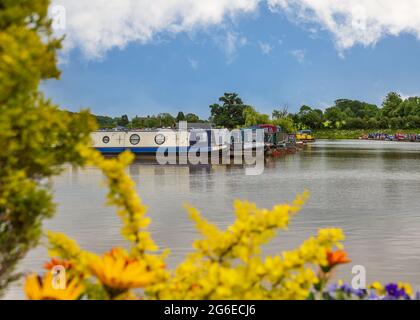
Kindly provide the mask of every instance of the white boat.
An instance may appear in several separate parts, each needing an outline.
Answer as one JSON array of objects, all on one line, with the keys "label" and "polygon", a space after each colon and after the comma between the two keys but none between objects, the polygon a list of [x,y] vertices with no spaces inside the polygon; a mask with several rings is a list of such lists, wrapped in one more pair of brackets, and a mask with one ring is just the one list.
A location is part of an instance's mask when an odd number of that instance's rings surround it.
[{"label": "white boat", "polygon": [[136,154],[153,154],[159,151],[178,154],[191,151],[191,150],[212,153],[210,152],[224,151],[229,148],[223,138],[225,133],[223,130],[182,130],[160,129],[158,130],[119,130],[97,131],[92,133],[91,137],[93,141],[93,147],[104,154],[117,154],[122,152],[128,150]]}]

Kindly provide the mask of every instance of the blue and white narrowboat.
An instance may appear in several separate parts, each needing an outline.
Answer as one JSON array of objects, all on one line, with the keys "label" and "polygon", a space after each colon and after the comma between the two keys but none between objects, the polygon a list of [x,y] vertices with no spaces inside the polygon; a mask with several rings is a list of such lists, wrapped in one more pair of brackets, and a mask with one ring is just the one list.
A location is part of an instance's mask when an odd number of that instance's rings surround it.
[{"label": "blue and white narrowboat", "polygon": [[104,154],[119,154],[127,149],[136,154],[154,154],[159,151],[178,154],[199,149],[200,152],[206,152],[210,153],[219,151],[223,152],[229,148],[223,139],[225,131],[211,130],[182,130],[160,129],[158,130],[119,130],[97,131],[92,133],[93,147]]}]

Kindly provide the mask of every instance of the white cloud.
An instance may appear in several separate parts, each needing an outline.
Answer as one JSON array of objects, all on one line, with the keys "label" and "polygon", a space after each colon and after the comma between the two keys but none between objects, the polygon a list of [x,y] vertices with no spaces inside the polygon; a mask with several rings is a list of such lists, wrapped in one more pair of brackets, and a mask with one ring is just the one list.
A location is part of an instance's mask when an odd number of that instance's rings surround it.
[{"label": "white cloud", "polygon": [[265,55],[266,55],[270,54],[273,49],[273,47],[268,43],[263,42],[259,42],[259,46],[261,50],[261,52]]},{"label": "white cloud", "polygon": [[271,10],[286,14],[296,21],[310,24],[308,30],[315,37],[317,33],[316,29],[328,30],[332,34],[338,49],[342,51],[358,44],[366,46],[373,45],[386,35],[412,34],[420,39],[420,0],[52,0],[54,5],[62,5],[65,9],[66,15],[62,23],[65,23],[65,30],[57,31],[66,34],[65,51],[78,48],[90,59],[101,57],[112,48],[123,48],[130,42],[147,43],[168,35],[173,35],[182,32],[192,32],[215,26],[227,32],[228,50],[232,56],[243,40],[233,31],[229,31],[229,21],[242,14],[251,14],[256,12],[260,3],[269,6]]},{"label": "white cloud", "polygon": [[231,31],[227,31],[223,36],[218,36],[214,38],[215,41],[218,47],[225,53],[228,64],[231,64],[234,60],[236,58],[238,49],[248,44],[247,38],[243,36],[236,32]]},{"label": "white cloud", "polygon": [[305,62],[305,58],[306,54],[304,50],[298,49],[297,50],[293,50],[290,52],[295,59],[300,63],[304,63]]},{"label": "white cloud", "polygon": [[136,42],[145,43],[152,40],[156,36],[161,33],[175,34],[181,32],[188,32],[198,28],[203,28],[214,25],[221,25],[228,18],[232,18],[239,14],[256,11],[260,0],[133,0],[53,0],[53,5],[61,5],[66,9],[65,49],[70,50],[78,46],[88,58],[99,58],[108,50],[115,47],[124,48],[129,42]]},{"label": "white cloud", "polygon": [[411,97],[420,97],[420,93],[407,94],[400,92],[398,92],[402,99],[405,100]]},{"label": "white cloud", "polygon": [[292,18],[300,22],[308,23],[316,23],[333,34],[338,49],[342,50],[350,48],[356,44],[360,44],[366,46],[373,45],[382,38],[387,35],[391,35],[396,36],[402,33],[410,33],[420,38],[420,0],[267,0],[269,5],[272,10],[286,11]]},{"label": "white cloud", "polygon": [[189,57],[188,60],[189,63],[192,69],[197,70],[199,66],[199,61]]}]

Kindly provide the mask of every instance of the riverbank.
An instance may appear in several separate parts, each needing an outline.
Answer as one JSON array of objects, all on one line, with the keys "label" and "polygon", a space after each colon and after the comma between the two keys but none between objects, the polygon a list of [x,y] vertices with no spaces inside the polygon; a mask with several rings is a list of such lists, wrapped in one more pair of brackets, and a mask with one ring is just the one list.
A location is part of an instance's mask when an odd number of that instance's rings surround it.
[{"label": "riverbank", "polygon": [[394,135],[398,133],[407,133],[420,134],[420,129],[409,129],[405,130],[387,129],[367,129],[347,130],[329,129],[324,130],[314,130],[313,132],[316,139],[342,140],[349,139],[357,139],[362,136],[374,132],[380,132],[385,134]]}]

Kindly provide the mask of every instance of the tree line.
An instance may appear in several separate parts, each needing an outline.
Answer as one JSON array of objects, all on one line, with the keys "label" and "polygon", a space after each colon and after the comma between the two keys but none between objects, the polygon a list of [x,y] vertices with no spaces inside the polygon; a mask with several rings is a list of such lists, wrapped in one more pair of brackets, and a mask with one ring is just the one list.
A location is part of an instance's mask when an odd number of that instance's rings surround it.
[{"label": "tree line", "polygon": [[357,100],[343,99],[336,100],[333,106],[329,107],[324,110],[305,105],[301,106],[298,112],[289,114],[287,106],[272,110],[271,115],[258,112],[256,108],[244,102],[237,93],[225,93],[217,103],[210,105],[210,119],[201,119],[196,114],[179,112],[176,117],[166,112],[155,116],[135,117],[130,120],[127,115],[115,118],[104,116],[96,116],[100,128],[112,128],[118,126],[130,128],[147,128],[174,127],[178,121],[199,122],[211,122],[217,127],[222,127],[230,129],[245,127],[260,124],[273,124],[282,127],[284,131],[291,132],[301,129],[413,129],[420,128],[420,96],[404,98],[396,92],[391,92],[385,97],[381,106]]},{"label": "tree line", "polygon": [[131,119],[126,115],[122,115],[121,117],[114,117],[95,115],[96,119],[100,128],[105,129],[114,128],[119,126],[129,128],[171,128],[175,126],[179,121],[186,121],[194,123],[199,123],[208,122],[208,120],[202,120],[198,115],[191,113],[184,114],[181,110],[175,117],[169,113],[161,113],[157,115],[150,115],[142,117],[140,116],[136,116]]},{"label": "tree line", "polygon": [[333,106],[329,107],[324,110],[304,105],[295,113],[289,113],[287,107],[283,107],[278,109],[273,110],[271,116],[267,114],[259,113],[255,107],[245,104],[236,93],[227,93],[219,99],[220,103],[211,105],[211,121],[220,126],[231,128],[249,126],[259,124],[273,124],[281,126],[286,131],[290,132],[300,129],[413,129],[420,128],[420,97],[415,96],[406,98],[395,92],[390,92],[384,99],[381,106],[357,100],[343,99],[336,100]]},{"label": "tree line", "polygon": [[320,129],[415,129],[420,128],[420,97],[414,97],[402,98],[401,95],[395,92],[391,92],[385,98],[381,106],[356,100],[342,99],[336,100],[334,106],[325,109],[325,111],[319,109],[315,109],[305,105],[300,108],[299,112],[291,116],[296,124],[301,128]]}]

